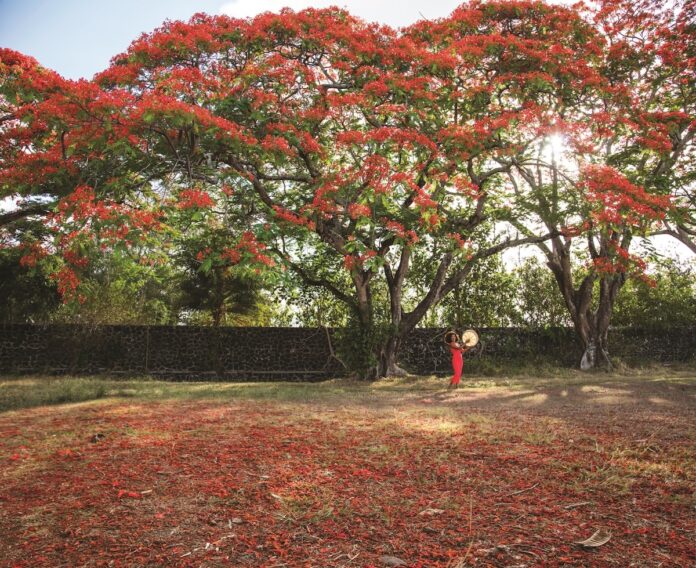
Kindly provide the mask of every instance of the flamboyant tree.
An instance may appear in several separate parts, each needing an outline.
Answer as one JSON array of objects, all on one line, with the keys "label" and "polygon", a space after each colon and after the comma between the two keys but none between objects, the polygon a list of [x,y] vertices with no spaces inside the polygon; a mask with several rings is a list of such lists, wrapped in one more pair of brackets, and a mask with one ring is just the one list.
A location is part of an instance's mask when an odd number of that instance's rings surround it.
[{"label": "flamboyant tree", "polygon": [[[595,30],[574,11],[537,2],[474,2],[460,7],[449,18],[436,23],[421,22],[413,26],[410,33],[422,46],[425,52],[450,62],[452,72],[442,77],[434,107],[444,111],[440,134],[447,162],[444,168],[443,185],[451,184],[451,174],[465,173],[477,193],[470,210],[460,207],[450,212],[451,226],[462,235],[470,234],[486,222],[508,222],[517,227],[517,220],[509,215],[509,203],[501,185],[500,174],[510,173],[515,166],[554,126],[552,118],[555,111],[572,92],[590,87],[597,79],[597,72],[590,63],[597,51]],[[439,298],[458,288],[472,267],[473,263],[454,261],[437,292]],[[559,227],[551,226],[536,234],[524,230],[523,238],[512,239],[513,244],[541,243],[559,234]],[[472,256],[474,261],[504,247],[506,242],[480,251]],[[445,266],[452,259],[445,257],[439,266]],[[437,67],[430,72],[439,76]]]},{"label": "flamboyant tree", "polygon": [[[179,172],[169,161],[161,159],[147,137],[150,117],[136,94],[119,89],[103,90],[95,82],[66,80],[29,58],[10,50],[1,50],[0,55],[0,98],[3,114],[0,135],[0,196],[16,200],[17,208],[0,216],[0,228],[5,246],[18,246],[24,250],[22,264],[31,268],[49,254],[63,258],[62,266],[53,274],[60,292],[67,301],[81,298],[79,291],[80,273],[86,271],[93,256],[127,251],[137,245],[139,254],[153,257],[148,262],[164,262],[167,242],[157,237],[148,249],[147,244],[154,231],[163,231],[174,240],[186,222],[186,211],[196,220],[203,215],[196,213],[212,203],[205,192],[191,184],[181,185]],[[229,233],[223,253],[235,249],[227,264],[234,264],[237,253],[254,262],[268,260],[240,226],[236,225]],[[41,239],[17,238],[15,229],[18,221],[28,217],[41,218],[48,230]],[[173,116],[172,121],[188,121],[187,117]],[[237,206],[237,214],[243,215],[244,203]],[[221,187],[220,191],[229,193],[229,188]]]},{"label": "flamboyant tree", "polygon": [[[127,88],[137,100],[132,119],[154,155],[201,192],[224,184],[234,189],[230,199],[256,199],[266,222],[253,225],[254,237],[272,244],[277,255],[309,284],[321,285],[352,308],[363,334],[370,334],[376,326],[371,286],[380,278],[389,291],[389,330],[376,347],[378,375],[397,372],[396,359],[401,339],[448,293],[464,280],[474,262],[515,244],[545,239],[546,235],[507,240],[477,249],[477,234],[495,218],[499,203],[495,197],[497,175],[509,168],[494,163],[496,157],[516,155],[526,145],[506,135],[544,111],[546,78],[564,83],[575,79],[591,40],[591,28],[570,10],[536,3],[472,3],[441,22],[418,24],[399,37],[390,29],[364,23],[337,9],[267,14],[250,21],[198,15],[190,23],[171,23],[134,43],[98,80],[105,89]],[[436,268],[423,297],[404,299],[413,253],[417,248]],[[315,257],[328,258],[334,270],[315,271]],[[209,250],[210,257],[221,258],[221,251]]]},{"label": "flamboyant tree", "polygon": [[[603,71],[614,95],[605,105],[617,107],[623,126],[610,135],[603,131],[606,142],[594,159],[614,168],[625,178],[624,188],[634,187],[624,202],[624,209],[636,198],[638,202],[625,217],[622,229],[623,237],[616,251],[620,258],[612,261],[610,253],[606,267],[614,267],[613,281],[620,280],[621,285],[608,286],[602,278],[599,286],[608,287],[613,301],[625,279],[621,276],[631,272],[622,268],[628,262],[642,272],[641,261],[628,253],[632,236],[669,232],[688,245],[694,245],[689,236],[693,231],[693,203],[690,198],[694,181],[693,159],[696,153],[696,91],[693,78],[696,70],[694,4],[691,0],[681,1],[647,0],[631,2],[613,0],[601,2],[593,20],[607,40]],[[604,325],[608,326],[612,305],[605,317]]]},{"label": "flamboyant tree", "polygon": [[[515,223],[523,234],[533,235],[535,228],[559,232],[547,243],[538,243],[557,284],[584,351],[582,368],[611,367],[608,351],[608,332],[612,310],[618,294],[629,276],[645,278],[646,262],[628,251],[634,235],[646,235],[651,226],[664,219],[670,201],[666,197],[651,194],[633,183],[615,169],[605,165],[584,165],[580,170],[568,171],[558,164],[552,156],[548,163],[539,160],[537,155],[516,162],[509,179],[517,206],[511,213]],[[588,259],[583,267],[580,259]]]},{"label": "flamboyant tree", "polygon": [[[3,48],[0,52],[0,101],[2,116],[0,126],[0,198],[11,198],[16,204],[15,209],[0,216],[0,238],[5,246],[18,246],[23,249],[22,264],[32,267],[49,253],[63,258],[62,267],[53,274],[64,298],[76,298],[79,279],[77,274],[89,261],[89,251],[107,252],[115,248],[123,248],[158,228],[160,214],[149,200],[150,182],[164,174],[163,164],[145,161],[137,139],[121,128],[120,119],[132,98],[126,93],[106,93],[90,81],[69,81],[42,67],[33,59]],[[17,222],[27,218],[40,218],[48,229],[39,240],[15,235]]]},{"label": "flamboyant tree", "polygon": [[[510,217],[523,233],[531,236],[538,227],[559,232],[549,243],[538,243],[556,280],[585,352],[582,363],[583,368],[611,367],[608,351],[608,332],[612,310],[618,294],[629,276],[645,278],[646,262],[629,251],[635,236],[645,236],[660,226],[672,209],[669,195],[676,175],[686,166],[684,159],[692,152],[693,112],[687,108],[675,110],[671,99],[683,76],[683,72],[663,69],[662,46],[648,44],[660,31],[660,11],[645,12],[633,5],[609,2],[593,15],[599,26],[598,49],[592,63],[597,71],[590,82],[564,94],[558,107],[548,116],[545,134],[522,158],[511,161],[510,189],[515,205]],[[587,266],[579,274],[572,260],[577,253],[587,259]]]}]

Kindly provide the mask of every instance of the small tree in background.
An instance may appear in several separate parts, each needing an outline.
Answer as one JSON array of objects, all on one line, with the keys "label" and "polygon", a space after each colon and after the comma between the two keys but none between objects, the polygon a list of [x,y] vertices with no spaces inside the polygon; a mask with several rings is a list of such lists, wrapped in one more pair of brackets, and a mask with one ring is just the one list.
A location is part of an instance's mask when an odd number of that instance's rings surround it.
[{"label": "small tree in background", "polygon": [[52,322],[91,324],[154,325],[175,324],[177,320],[176,300],[178,293],[176,287],[176,274],[173,266],[162,262],[156,263],[132,250],[128,252],[117,251],[108,256],[94,255],[86,266],[80,268],[79,299],[61,303],[51,316]]},{"label": "small tree in background", "polygon": [[569,315],[556,281],[553,275],[546,266],[542,265],[536,257],[530,257],[514,271],[518,287],[517,305],[521,313],[521,323],[534,328],[555,327],[563,327],[570,324]]},{"label": "small tree in background", "polygon": [[258,324],[259,305],[262,300],[258,280],[251,278],[249,274],[237,271],[232,267],[216,266],[202,272],[200,264],[190,257],[188,267],[179,278],[180,293],[178,304],[179,309],[183,311],[181,315],[183,320],[192,323],[215,326],[228,325],[241,326]]},{"label": "small tree in background", "polygon": [[615,326],[628,326],[650,328],[692,327],[696,325],[696,277],[694,264],[682,264],[666,259],[658,263],[656,270],[651,271],[650,276],[655,284],[651,287],[641,281],[632,280],[627,283],[625,292],[617,299],[613,321]]},{"label": "small tree in background", "polygon": [[60,304],[60,298],[55,281],[50,278],[56,267],[56,263],[32,255],[27,262],[27,254],[34,250],[40,250],[46,231],[42,223],[25,218],[19,219],[6,228],[5,234],[6,242],[0,241],[0,323],[34,323],[50,321],[51,316]]}]

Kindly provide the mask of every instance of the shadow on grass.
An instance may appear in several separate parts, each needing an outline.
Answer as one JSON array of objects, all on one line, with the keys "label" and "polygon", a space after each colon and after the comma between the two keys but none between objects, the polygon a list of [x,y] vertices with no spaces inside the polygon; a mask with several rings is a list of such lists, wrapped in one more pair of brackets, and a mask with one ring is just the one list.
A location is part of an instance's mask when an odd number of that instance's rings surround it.
[{"label": "shadow on grass", "polygon": [[284,382],[170,382],[144,377],[118,379],[103,377],[50,377],[44,376],[0,377],[0,412],[50,405],[85,402],[109,398],[126,398],[146,401],[169,400],[232,400],[239,399],[264,400],[293,403],[321,403],[347,405],[386,406],[430,400],[447,405],[499,406],[509,404],[540,409],[551,406],[639,403],[644,406],[659,406],[667,402],[690,405],[696,403],[696,373],[692,368],[677,369],[661,367],[611,374],[588,374],[562,368],[557,375],[549,374],[544,376],[518,375],[494,377],[466,376],[461,389],[454,391],[445,390],[449,377],[409,377],[368,382],[334,379],[318,383]]},{"label": "shadow on grass", "polygon": [[335,400],[342,399],[347,401],[369,395],[370,383],[356,383],[337,379],[322,383],[270,382],[227,383],[219,382],[168,382],[145,377],[120,380],[102,377],[58,377],[31,376],[27,377],[0,377],[0,412],[52,405],[85,402],[109,398],[127,398],[145,401],[168,400],[224,400],[245,399],[296,402]]}]

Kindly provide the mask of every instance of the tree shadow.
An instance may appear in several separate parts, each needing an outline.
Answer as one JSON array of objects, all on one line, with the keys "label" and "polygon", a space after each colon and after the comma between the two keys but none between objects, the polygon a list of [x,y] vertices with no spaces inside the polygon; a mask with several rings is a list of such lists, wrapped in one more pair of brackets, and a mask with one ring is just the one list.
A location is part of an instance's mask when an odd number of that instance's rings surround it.
[{"label": "tree shadow", "polygon": [[604,379],[594,376],[583,382],[570,382],[555,384],[535,384],[510,388],[462,388],[452,391],[445,390],[429,395],[417,397],[415,401],[424,404],[438,404],[457,413],[476,412],[558,419],[577,427],[595,428],[600,424],[608,431],[620,431],[623,427],[648,435],[656,428],[671,431],[670,437],[686,436],[696,422],[696,380],[687,378],[660,380],[637,377],[613,377]]}]

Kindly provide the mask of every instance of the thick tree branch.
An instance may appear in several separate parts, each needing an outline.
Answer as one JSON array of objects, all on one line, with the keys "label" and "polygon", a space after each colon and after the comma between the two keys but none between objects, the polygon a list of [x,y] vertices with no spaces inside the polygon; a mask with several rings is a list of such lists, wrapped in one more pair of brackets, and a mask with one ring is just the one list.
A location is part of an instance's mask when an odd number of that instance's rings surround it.
[{"label": "thick tree branch", "polygon": [[52,204],[48,203],[49,204],[37,204],[21,209],[2,214],[0,216],[0,226],[6,226],[19,220],[35,215],[45,215],[51,212]]},{"label": "thick tree branch", "polygon": [[453,255],[451,252],[445,254],[442,258],[427,294],[422,299],[414,309],[414,310],[403,315],[403,332],[407,332],[418,324],[418,323],[425,315],[430,307],[437,304],[443,295],[442,290],[443,284],[445,280],[447,272],[453,260]]},{"label": "thick tree branch", "polygon": [[[352,298],[343,292],[328,280],[311,275],[299,264],[294,263],[286,258],[286,261],[289,267],[308,285],[321,287],[327,290],[339,300],[343,302],[350,307],[357,310],[356,304]],[[275,252],[280,253],[277,249],[273,249]]]},{"label": "thick tree branch", "polygon": [[311,177],[296,175],[285,174],[279,175],[268,175],[260,172],[257,172],[257,176],[260,180],[267,181],[283,181],[303,183],[310,183],[313,181]]},{"label": "thick tree branch", "polygon": [[696,232],[683,226],[679,225],[675,229],[669,228],[662,230],[649,233],[652,236],[663,235],[667,235],[672,237],[679,241],[686,246],[693,252],[696,253],[696,242],[693,237],[696,237]]}]

